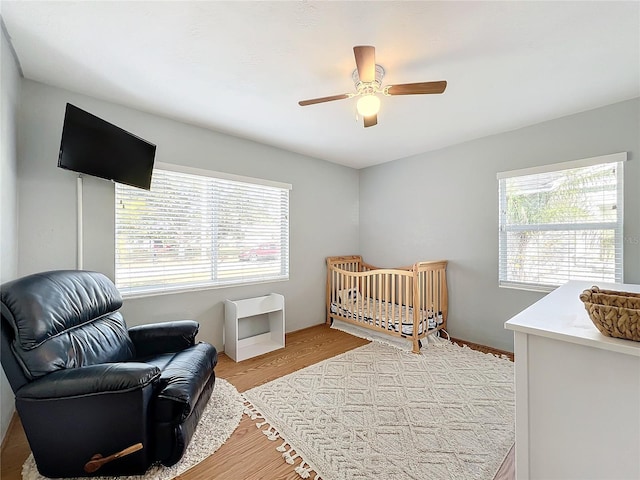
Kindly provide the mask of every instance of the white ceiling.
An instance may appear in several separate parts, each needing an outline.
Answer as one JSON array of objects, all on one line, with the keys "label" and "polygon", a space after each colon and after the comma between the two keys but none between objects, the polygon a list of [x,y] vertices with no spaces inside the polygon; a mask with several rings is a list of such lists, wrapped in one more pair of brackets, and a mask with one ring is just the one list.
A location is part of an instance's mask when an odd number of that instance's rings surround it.
[{"label": "white ceiling", "polygon": [[[101,2],[21,2],[2,0],[1,13],[26,78],[356,168],[377,164],[640,96],[640,1],[523,2],[519,1],[361,2],[272,1],[268,2]],[[364,129],[361,119],[356,121],[355,98],[300,108],[298,100],[352,92],[353,45],[375,45],[376,59],[387,71],[383,84],[448,80],[447,91],[441,95],[383,97],[377,126]]]}]

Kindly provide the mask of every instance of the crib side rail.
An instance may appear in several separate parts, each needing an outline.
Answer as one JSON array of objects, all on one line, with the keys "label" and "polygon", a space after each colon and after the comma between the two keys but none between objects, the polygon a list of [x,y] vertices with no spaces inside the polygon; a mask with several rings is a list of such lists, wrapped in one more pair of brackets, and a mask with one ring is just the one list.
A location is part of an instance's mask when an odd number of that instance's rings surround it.
[{"label": "crib side rail", "polygon": [[409,308],[413,298],[413,273],[409,271],[390,269],[378,269],[370,271],[356,272],[344,270],[334,267],[330,267],[330,286],[328,295],[329,311],[329,318],[337,318],[341,320],[399,336],[403,336],[402,325],[413,324],[413,317]]}]

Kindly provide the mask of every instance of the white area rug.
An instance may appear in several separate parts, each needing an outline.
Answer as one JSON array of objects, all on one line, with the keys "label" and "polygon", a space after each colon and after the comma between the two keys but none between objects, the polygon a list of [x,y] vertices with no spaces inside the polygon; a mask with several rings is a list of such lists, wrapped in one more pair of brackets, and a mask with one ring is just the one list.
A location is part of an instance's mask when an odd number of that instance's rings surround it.
[{"label": "white area rug", "polygon": [[[122,477],[91,477],[106,480],[168,480],[172,479],[196,465],[216,451],[231,435],[237,427],[242,417],[243,411],[243,399],[234,386],[225,380],[217,378],[211,397],[204,411],[192,438],[182,459],[172,467],[165,467],[161,465],[153,466],[143,475],[138,475]],[[23,465],[22,476],[23,480],[47,480],[37,470],[33,455],[30,455]]]},{"label": "white area rug", "polygon": [[445,342],[430,345],[418,356],[378,342],[374,342],[245,392],[247,411],[283,454],[285,461],[296,465],[295,470],[303,479],[315,471],[314,478],[326,480],[398,480],[419,479],[492,480],[514,442],[514,404],[513,365],[510,361]]}]

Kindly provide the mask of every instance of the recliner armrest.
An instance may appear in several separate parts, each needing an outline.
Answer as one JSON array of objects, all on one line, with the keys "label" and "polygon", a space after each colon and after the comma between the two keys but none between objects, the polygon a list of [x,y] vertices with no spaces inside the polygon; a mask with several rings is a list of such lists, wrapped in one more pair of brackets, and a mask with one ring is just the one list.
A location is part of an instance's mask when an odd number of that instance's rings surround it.
[{"label": "recliner armrest", "polygon": [[16,394],[17,399],[30,400],[49,399],[98,394],[109,392],[118,392],[142,388],[160,378],[160,371],[156,366],[134,362],[126,363],[110,363],[60,370],[53,372],[30,383],[21,388]]},{"label": "recliner armrest", "polygon": [[195,344],[195,338],[199,330],[199,326],[198,322],[190,320],[177,321],[135,326],[128,329],[129,335],[136,349],[136,354],[137,358],[142,358],[165,353],[181,351]]}]

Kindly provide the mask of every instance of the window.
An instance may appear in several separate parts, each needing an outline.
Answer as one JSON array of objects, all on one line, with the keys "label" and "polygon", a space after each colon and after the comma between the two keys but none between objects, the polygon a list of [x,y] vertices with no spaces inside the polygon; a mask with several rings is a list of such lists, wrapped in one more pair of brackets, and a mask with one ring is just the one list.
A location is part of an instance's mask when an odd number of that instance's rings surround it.
[{"label": "window", "polygon": [[604,156],[522,170],[499,173],[499,286],[549,291],[569,280],[582,280],[622,282],[623,170],[626,152]]},{"label": "window", "polygon": [[290,185],[233,176],[195,169],[158,164],[154,172],[150,192],[117,183],[115,193],[116,265],[115,272],[116,284],[123,294],[134,295],[287,279],[289,274],[289,195]]}]

